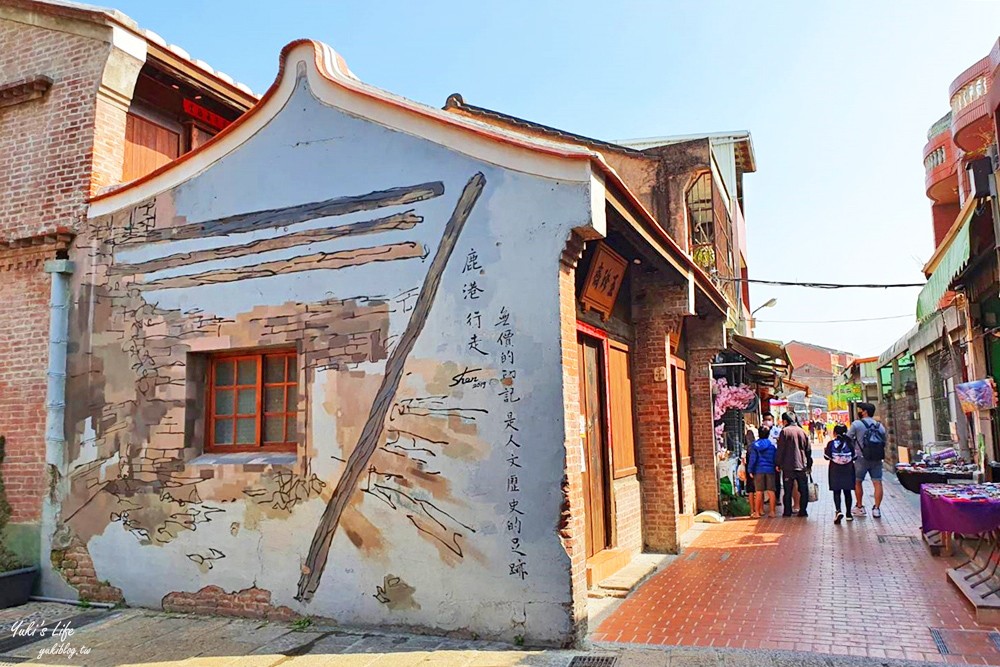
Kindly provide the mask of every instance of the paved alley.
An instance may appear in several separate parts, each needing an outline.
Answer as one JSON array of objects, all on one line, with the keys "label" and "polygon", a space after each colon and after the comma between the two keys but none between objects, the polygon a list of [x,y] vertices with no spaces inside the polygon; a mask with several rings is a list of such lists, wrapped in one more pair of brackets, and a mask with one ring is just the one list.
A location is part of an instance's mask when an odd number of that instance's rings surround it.
[{"label": "paved alley", "polygon": [[887,474],[882,519],[870,518],[871,486],[866,482],[866,503],[870,516],[834,526],[832,494],[827,490],[827,470],[818,451],[814,478],[820,485],[820,502],[809,505],[809,517],[734,520],[707,527],[682,556],[640,588],[597,628],[592,637],[597,642],[792,650],[873,658],[903,658],[964,664],[1000,664],[1000,654],[993,628],[976,624],[971,608],[944,576],[950,560],[931,557],[919,536],[920,517],[918,500]]}]

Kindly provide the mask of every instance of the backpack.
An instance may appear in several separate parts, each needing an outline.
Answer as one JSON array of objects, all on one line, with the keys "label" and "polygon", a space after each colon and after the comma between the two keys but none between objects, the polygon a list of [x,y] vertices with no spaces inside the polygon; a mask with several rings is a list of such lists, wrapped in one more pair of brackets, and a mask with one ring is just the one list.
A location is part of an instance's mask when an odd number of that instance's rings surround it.
[{"label": "backpack", "polygon": [[861,441],[862,455],[865,460],[872,461],[880,461],[885,459],[886,435],[884,429],[878,422],[868,419],[862,421],[866,427],[866,430],[862,436]]}]

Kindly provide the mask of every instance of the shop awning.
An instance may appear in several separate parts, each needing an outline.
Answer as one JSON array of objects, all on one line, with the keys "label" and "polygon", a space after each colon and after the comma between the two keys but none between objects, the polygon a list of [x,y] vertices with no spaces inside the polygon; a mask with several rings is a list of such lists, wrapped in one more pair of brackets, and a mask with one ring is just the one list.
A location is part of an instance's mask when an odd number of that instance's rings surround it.
[{"label": "shop awning", "polygon": [[733,333],[730,338],[730,347],[735,351],[749,360],[785,376],[790,375],[792,368],[791,362],[784,348],[779,344],[769,341],[744,336]]},{"label": "shop awning", "polygon": [[885,367],[891,365],[894,359],[904,355],[909,351],[909,339],[917,333],[920,324],[915,325],[905,334],[879,356],[877,366],[879,368]]},{"label": "shop awning", "polygon": [[971,196],[962,209],[956,221],[924,269],[933,270],[926,284],[918,296],[917,305],[917,318],[922,321],[936,311],[939,303],[954,279],[966,266],[970,258],[971,248],[970,239],[971,219],[976,207],[976,199]]}]

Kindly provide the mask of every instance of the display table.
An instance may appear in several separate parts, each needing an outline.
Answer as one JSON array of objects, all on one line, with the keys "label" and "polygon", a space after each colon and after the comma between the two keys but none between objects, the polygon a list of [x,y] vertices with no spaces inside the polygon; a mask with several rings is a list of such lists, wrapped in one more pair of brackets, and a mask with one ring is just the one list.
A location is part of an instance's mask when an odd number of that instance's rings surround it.
[{"label": "display table", "polygon": [[896,474],[901,485],[909,491],[919,494],[923,484],[946,484],[953,480],[976,480],[978,473],[973,471],[951,471],[944,469],[932,468],[897,467]]},{"label": "display table", "polygon": [[947,571],[947,576],[975,608],[977,622],[992,624],[1000,622],[1000,583],[996,578],[1000,557],[1000,484],[924,484],[920,491],[923,531],[940,531],[950,554],[950,535],[976,536],[975,551],[965,563]]},{"label": "display table", "polygon": [[920,491],[922,528],[924,532],[939,531],[948,534],[978,535],[990,532],[1000,528],[1000,484],[924,484]]}]

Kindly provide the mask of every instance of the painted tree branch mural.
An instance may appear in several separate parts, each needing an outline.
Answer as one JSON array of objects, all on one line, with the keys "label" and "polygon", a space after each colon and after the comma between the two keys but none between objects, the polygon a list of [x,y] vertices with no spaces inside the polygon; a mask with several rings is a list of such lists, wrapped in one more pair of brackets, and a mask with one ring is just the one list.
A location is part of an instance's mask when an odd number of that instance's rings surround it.
[{"label": "painted tree branch mural", "polygon": [[297,599],[307,602],[311,600],[320,583],[327,561],[330,547],[344,511],[359,482],[368,469],[371,459],[378,447],[386,419],[401,381],[406,361],[424,327],[437,293],[443,274],[461,233],[485,186],[486,180],[482,173],[477,173],[467,183],[447,224],[416,301],[408,323],[387,361],[385,372],[357,444],[349,456],[345,469],[322,516],[310,546],[298,585]]}]

